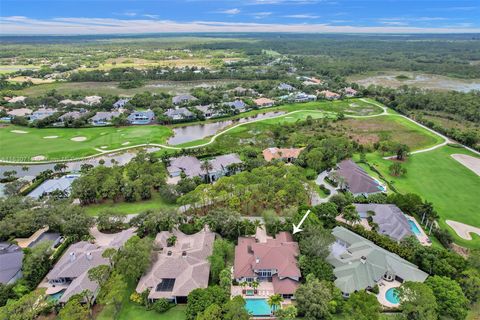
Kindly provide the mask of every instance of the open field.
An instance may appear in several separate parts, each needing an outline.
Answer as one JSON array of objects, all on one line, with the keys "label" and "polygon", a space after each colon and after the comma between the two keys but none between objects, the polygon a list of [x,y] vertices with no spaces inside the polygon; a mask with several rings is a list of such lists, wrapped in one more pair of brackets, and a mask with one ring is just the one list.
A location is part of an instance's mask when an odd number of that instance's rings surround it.
[{"label": "open field", "polygon": [[72,94],[87,95],[107,95],[130,96],[147,91],[153,93],[168,92],[173,94],[190,92],[188,91],[196,86],[211,85],[209,86],[225,85],[229,83],[242,83],[242,80],[210,80],[188,81],[162,81],[150,81],[146,82],[145,86],[137,88],[127,89],[118,88],[118,82],[58,82],[39,85],[34,86],[17,91],[17,95],[23,95],[32,97],[42,95],[54,89],[60,94],[68,95]]},{"label": "open field", "polygon": [[363,86],[375,85],[379,85],[388,87],[397,88],[403,85],[413,86],[426,89],[441,90],[447,91],[452,90],[467,92],[473,90],[480,90],[480,79],[466,80],[437,75],[402,71],[379,71],[365,74],[352,76],[348,78],[349,81],[353,81]]},{"label": "open field", "polygon": [[[157,125],[147,126],[134,126],[118,128],[112,127],[76,128],[50,128],[42,129],[21,127],[9,125],[4,127],[0,128],[0,159],[14,161],[31,161],[31,157],[44,156],[46,160],[55,159],[66,159],[92,155],[100,153],[102,149],[112,149],[124,147],[123,143],[130,142],[129,145],[135,145],[149,143],[164,143],[171,133],[170,129],[164,126]],[[83,141],[73,141],[76,140],[83,140],[83,138],[87,138]],[[28,133],[15,133],[23,131]],[[46,138],[44,137],[54,137],[58,138]]]},{"label": "open field", "polygon": [[14,72],[21,70],[32,69],[30,70],[35,70],[40,68],[40,66],[38,65],[0,65],[0,74],[6,74]]},{"label": "open field", "polygon": [[427,148],[443,142],[442,138],[426,130],[412,122],[402,117],[392,115],[379,117],[347,119],[337,123],[340,126],[347,128],[351,138],[361,143],[368,143],[372,144],[379,141],[382,136],[388,136],[393,141],[408,145],[412,151],[419,149]]},{"label": "open field", "polygon": [[101,212],[107,209],[112,210],[116,213],[124,215],[140,213],[149,210],[153,210],[163,208],[175,208],[177,205],[172,205],[165,203],[157,192],[152,192],[152,199],[144,201],[130,202],[120,202],[114,203],[110,201],[100,204],[95,204],[86,206],[85,209],[88,215],[93,216],[97,216]]},{"label": "open field", "polygon": [[472,241],[461,239],[444,221],[451,220],[460,222],[480,228],[480,203],[478,199],[478,193],[480,189],[480,179],[476,174],[451,157],[452,154],[464,154],[478,157],[467,149],[445,146],[428,152],[411,155],[403,165],[407,170],[407,174],[402,177],[393,177],[389,175],[388,168],[392,161],[383,159],[377,154],[367,154],[367,159],[379,169],[395,186],[402,193],[414,192],[418,194],[428,201],[432,202],[440,217],[439,222],[442,227],[448,229],[454,237],[456,243],[469,248],[480,248],[480,236],[474,235]]}]

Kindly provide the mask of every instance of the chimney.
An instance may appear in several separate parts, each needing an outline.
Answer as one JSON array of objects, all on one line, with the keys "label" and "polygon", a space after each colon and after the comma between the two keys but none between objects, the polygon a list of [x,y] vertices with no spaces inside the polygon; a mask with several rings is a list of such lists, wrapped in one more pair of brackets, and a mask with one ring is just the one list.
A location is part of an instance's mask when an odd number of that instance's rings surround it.
[{"label": "chimney", "polygon": [[260,261],[260,260],[257,256],[256,261],[257,265]]},{"label": "chimney", "polygon": [[182,257],[186,257],[187,256],[187,252],[185,251],[182,252]]},{"label": "chimney", "polygon": [[76,257],[76,256],[75,252],[71,252],[70,255],[70,262],[71,262],[75,261]]},{"label": "chimney", "polygon": [[90,253],[89,251],[86,255],[87,260],[92,260],[93,258],[91,251]]}]

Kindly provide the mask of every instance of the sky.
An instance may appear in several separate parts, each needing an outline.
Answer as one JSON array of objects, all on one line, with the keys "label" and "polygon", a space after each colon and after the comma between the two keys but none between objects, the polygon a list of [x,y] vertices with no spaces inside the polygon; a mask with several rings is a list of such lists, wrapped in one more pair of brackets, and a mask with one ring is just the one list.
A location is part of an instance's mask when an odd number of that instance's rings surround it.
[{"label": "sky", "polygon": [[114,34],[178,32],[256,32],[367,33],[480,33],[480,0],[365,0],[180,0],[0,0],[0,35],[19,34],[55,34],[59,35],[80,34]]}]

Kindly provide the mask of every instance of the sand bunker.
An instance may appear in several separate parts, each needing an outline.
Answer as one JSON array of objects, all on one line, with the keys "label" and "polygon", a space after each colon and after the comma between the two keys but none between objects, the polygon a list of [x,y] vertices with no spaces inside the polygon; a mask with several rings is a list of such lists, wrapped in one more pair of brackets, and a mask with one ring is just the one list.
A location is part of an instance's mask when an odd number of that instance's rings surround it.
[{"label": "sand bunker", "polygon": [[480,236],[480,228],[472,226],[458,222],[450,220],[446,220],[446,222],[457,234],[459,236],[463,239],[468,240],[472,240],[470,233],[475,233]]},{"label": "sand bunker", "polygon": [[477,158],[469,155],[461,154],[454,154],[450,155],[456,160],[466,167],[474,172],[478,175],[480,176],[480,158]]},{"label": "sand bunker", "polygon": [[87,138],[82,136],[78,136],[80,137],[76,137],[69,139],[72,141],[79,142],[88,140],[87,139]]},{"label": "sand bunker", "polygon": [[46,160],[46,157],[42,155],[37,155],[39,156],[35,156],[30,159],[33,161],[39,161]]},{"label": "sand bunker", "polygon": [[17,130],[11,130],[12,133],[23,134],[29,133],[27,131]]},{"label": "sand bunker", "polygon": [[42,138],[46,139],[55,139],[59,137],[57,136],[46,136]]},{"label": "sand bunker", "polygon": [[128,145],[131,143],[127,141],[127,142],[122,143],[123,147],[124,145]]},{"label": "sand bunker", "polygon": [[108,148],[108,146],[102,146],[99,148],[104,149]]}]

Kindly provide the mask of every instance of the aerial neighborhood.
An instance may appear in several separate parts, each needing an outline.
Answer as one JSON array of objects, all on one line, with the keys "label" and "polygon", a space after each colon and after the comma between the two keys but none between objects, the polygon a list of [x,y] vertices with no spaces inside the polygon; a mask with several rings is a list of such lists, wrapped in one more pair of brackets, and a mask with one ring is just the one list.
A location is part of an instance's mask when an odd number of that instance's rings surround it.
[{"label": "aerial neighborhood", "polygon": [[[111,38],[103,34],[74,37],[7,38],[0,60],[0,319],[120,320],[268,320],[467,320],[480,319],[480,200],[480,135],[478,131],[480,100],[478,91],[451,90],[409,87],[423,79],[443,79],[456,74],[464,89],[478,73],[478,37],[425,35],[421,36],[349,36],[278,33],[267,34],[121,35]],[[148,28],[160,22],[160,16],[127,10],[133,25],[145,17]],[[308,1],[252,1],[248,6],[310,6]],[[246,9],[220,10],[224,16],[246,16]],[[252,28],[275,13],[257,13]],[[107,29],[118,24],[113,20],[95,22]],[[198,21],[198,27],[209,31],[210,23]],[[187,1],[189,11],[203,1]],[[302,14],[291,13],[292,19],[308,19]],[[26,18],[10,17],[24,26]]]}]

